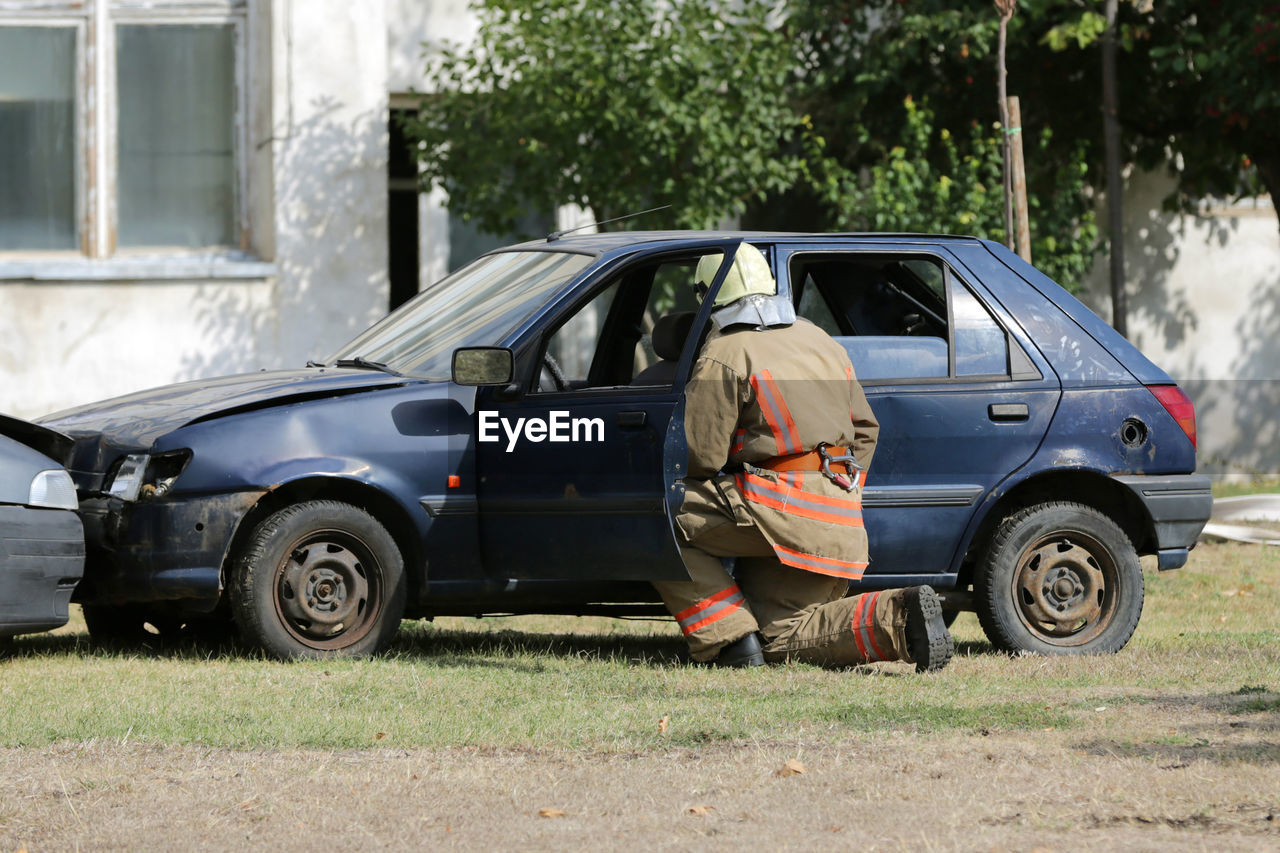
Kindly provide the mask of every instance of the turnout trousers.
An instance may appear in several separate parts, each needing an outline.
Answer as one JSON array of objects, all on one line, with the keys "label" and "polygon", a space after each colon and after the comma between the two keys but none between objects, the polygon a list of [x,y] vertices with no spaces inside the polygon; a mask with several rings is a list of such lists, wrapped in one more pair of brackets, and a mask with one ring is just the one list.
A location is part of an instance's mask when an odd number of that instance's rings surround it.
[{"label": "turnout trousers", "polygon": [[[836,667],[886,660],[912,661],[905,636],[906,617],[901,590],[878,591],[846,597],[849,581],[784,565],[775,555],[774,548],[755,525],[736,520],[728,503],[715,489],[688,488],[676,526],[681,552],[692,579],[687,582],[662,582],[653,584],[679,624],[695,661],[712,661],[723,647],[755,631],[760,631],[765,659],[772,663],[792,660]],[[734,576],[725,569],[722,557],[737,557]]]}]

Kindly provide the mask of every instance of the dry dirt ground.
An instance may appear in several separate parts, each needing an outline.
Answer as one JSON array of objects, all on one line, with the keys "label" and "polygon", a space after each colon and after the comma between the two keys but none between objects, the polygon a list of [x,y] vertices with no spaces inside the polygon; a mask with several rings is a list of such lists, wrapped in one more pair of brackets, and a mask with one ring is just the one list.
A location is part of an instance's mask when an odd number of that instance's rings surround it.
[{"label": "dry dirt ground", "polygon": [[[1168,727],[1170,745],[1099,739],[1096,732],[889,734],[807,742],[786,737],[760,744],[718,745],[630,754],[559,750],[483,750],[239,751],[198,747],[161,748],[113,741],[0,751],[0,851],[148,849],[367,849],[558,850],[570,849],[927,850],[1280,850],[1280,720],[1273,714],[1242,718],[1190,701],[1171,700],[1130,708],[1101,709],[1133,720],[1109,720],[1108,729]],[[803,772],[785,773],[788,762],[798,762]]]}]

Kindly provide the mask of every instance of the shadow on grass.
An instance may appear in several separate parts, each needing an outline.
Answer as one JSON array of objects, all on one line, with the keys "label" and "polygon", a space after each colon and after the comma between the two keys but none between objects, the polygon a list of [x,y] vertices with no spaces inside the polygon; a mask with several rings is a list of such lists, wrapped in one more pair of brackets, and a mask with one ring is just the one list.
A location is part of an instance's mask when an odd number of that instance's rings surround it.
[{"label": "shadow on grass", "polygon": [[[552,658],[621,663],[646,666],[677,666],[691,664],[685,646],[679,638],[618,635],[539,633],[506,630],[481,632],[429,629],[406,623],[382,655],[385,659],[416,660],[435,666],[509,668],[536,671],[544,667],[537,660]],[[264,660],[270,658],[232,635],[220,637],[179,635],[175,637],[153,635],[137,641],[93,639],[86,634],[47,634],[25,636],[0,646],[0,659],[54,656],[115,657],[186,660]]]},{"label": "shadow on grass", "polygon": [[[482,631],[435,629],[422,623],[406,622],[384,653],[382,658],[420,662],[440,668],[495,668],[538,672],[552,659],[589,661],[651,667],[695,666],[682,639],[676,637],[594,633],[585,634],[528,632],[516,630]],[[46,634],[21,637],[7,646],[0,645],[0,658],[70,655],[85,657],[128,657],[200,661],[268,660],[262,652],[239,641],[235,636],[183,635],[171,637],[152,635],[140,641],[96,640],[85,634]],[[998,654],[988,642],[960,642],[956,644],[957,657]],[[841,671],[867,676],[892,677],[898,673],[875,666],[854,666]]]}]

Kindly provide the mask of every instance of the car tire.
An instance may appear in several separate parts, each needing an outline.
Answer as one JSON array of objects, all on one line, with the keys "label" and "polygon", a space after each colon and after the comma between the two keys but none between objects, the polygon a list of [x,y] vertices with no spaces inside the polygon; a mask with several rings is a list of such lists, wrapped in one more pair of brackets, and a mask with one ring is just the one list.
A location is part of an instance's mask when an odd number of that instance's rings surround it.
[{"label": "car tire", "polygon": [[1115,653],[1125,646],[1137,626],[1143,608],[1144,582],[1136,551],[1125,533],[1114,521],[1089,506],[1066,502],[1038,504],[1004,519],[993,536],[974,580],[976,613],[987,637],[999,650],[1054,655]]},{"label": "car tire", "polygon": [[348,504],[331,501],[311,501],[290,506],[269,516],[255,528],[234,566],[230,595],[232,614],[243,641],[275,657],[285,659],[372,655],[385,647],[398,629],[404,609],[406,592],[402,553],[385,527],[368,513]]}]

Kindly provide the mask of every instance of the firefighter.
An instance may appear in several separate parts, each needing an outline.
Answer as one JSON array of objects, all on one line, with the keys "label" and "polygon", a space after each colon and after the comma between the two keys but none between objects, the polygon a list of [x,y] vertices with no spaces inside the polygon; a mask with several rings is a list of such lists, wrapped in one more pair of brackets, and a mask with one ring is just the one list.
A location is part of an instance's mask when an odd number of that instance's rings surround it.
[{"label": "firefighter", "polygon": [[[936,593],[927,586],[846,596],[849,582],[860,578],[868,565],[868,542],[861,511],[861,499],[879,428],[844,349],[816,326],[796,316],[789,299],[780,296],[767,262],[758,249],[743,243],[717,295],[711,316],[713,325],[686,388],[685,431],[690,455],[682,505],[675,519],[682,553],[691,581],[654,583],[663,601],[678,622],[695,660],[723,666],[751,666],[793,660],[837,667],[891,659],[912,662],[920,672],[942,669],[954,649]],[[718,254],[702,258],[694,282],[702,298],[724,258]],[[721,558],[736,557],[732,576]]]}]

